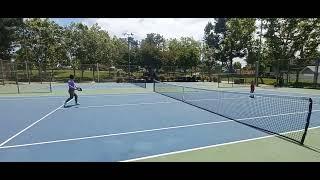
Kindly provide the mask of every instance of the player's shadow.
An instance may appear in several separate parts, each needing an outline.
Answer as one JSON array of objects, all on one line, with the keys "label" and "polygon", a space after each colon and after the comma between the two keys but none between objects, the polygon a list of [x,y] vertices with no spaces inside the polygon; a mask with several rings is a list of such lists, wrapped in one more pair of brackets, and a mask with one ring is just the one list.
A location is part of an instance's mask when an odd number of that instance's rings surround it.
[{"label": "player's shadow", "polygon": [[67,105],[63,107],[66,108],[70,108],[74,106],[78,106],[76,105]]}]

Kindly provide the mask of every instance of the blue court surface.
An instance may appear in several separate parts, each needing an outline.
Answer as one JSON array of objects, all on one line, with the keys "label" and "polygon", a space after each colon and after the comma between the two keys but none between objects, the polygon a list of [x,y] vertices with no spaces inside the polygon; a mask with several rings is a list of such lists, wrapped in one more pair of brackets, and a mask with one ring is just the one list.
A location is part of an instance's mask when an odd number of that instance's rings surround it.
[{"label": "blue court surface", "polygon": [[[201,109],[154,92],[141,93],[88,95],[79,95],[80,105],[74,106],[74,100],[70,101],[68,107],[64,108],[62,104],[66,97],[62,96],[40,97],[0,97],[1,116],[0,137],[0,162],[19,162],[28,161],[45,162],[49,161],[70,162],[96,162],[125,161],[137,158],[207,146],[257,138],[271,135]],[[314,103],[310,127],[320,126],[320,104]],[[270,108],[264,111],[269,112]]]}]

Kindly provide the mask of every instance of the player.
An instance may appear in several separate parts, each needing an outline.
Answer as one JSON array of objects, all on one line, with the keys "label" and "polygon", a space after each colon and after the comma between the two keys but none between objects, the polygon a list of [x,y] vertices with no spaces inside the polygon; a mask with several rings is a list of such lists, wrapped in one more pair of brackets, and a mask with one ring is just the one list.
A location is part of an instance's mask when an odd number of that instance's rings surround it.
[{"label": "player", "polygon": [[68,81],[68,89],[69,87],[68,91],[70,96],[66,101],[65,100],[64,107],[66,107],[66,104],[72,99],[73,99],[74,96],[75,98],[75,105],[79,105],[78,101],[78,97],[76,93],[75,94],[75,90],[80,90],[81,92],[81,88],[78,88],[75,83],[74,80],[74,76],[72,75],[70,75],[70,79]]},{"label": "player", "polygon": [[251,81],[250,90],[250,97],[253,98],[254,98],[254,94],[255,88],[254,81]]}]

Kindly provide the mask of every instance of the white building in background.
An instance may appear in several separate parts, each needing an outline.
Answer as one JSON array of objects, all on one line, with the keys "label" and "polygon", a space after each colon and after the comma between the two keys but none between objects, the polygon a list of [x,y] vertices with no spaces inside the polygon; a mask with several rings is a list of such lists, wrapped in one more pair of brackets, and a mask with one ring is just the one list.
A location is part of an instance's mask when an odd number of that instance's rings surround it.
[{"label": "white building in background", "polygon": [[[299,80],[301,82],[313,82],[314,75],[316,71],[315,72],[316,66],[306,66],[305,68],[300,71]],[[318,73],[318,77],[317,82],[320,83],[320,68],[319,66]]]}]

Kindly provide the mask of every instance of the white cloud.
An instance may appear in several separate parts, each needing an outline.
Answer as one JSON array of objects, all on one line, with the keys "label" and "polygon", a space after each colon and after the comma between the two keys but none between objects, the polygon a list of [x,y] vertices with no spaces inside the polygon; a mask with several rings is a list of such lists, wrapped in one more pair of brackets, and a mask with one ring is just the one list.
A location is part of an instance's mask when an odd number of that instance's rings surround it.
[{"label": "white cloud", "polygon": [[[145,38],[148,33],[157,33],[164,36],[165,39],[173,38],[188,37],[192,37],[196,40],[202,41],[204,34],[204,29],[206,25],[209,21],[212,22],[215,20],[211,18],[89,18],[87,19],[83,19],[83,23],[90,26],[96,23],[103,29],[109,32],[110,35],[115,35],[118,37],[124,37],[123,33],[133,33],[135,39],[140,40]],[[243,59],[239,58],[235,58],[233,62],[240,62],[245,67],[246,63]]]},{"label": "white cloud", "polygon": [[209,18],[99,18],[95,19],[84,19],[83,23],[90,26],[96,23],[103,29],[109,32],[111,35],[115,35],[119,37],[123,37],[123,33],[128,32],[133,33],[135,38],[139,40],[145,38],[147,33],[158,33],[162,35],[167,39],[172,38],[188,37],[192,37],[197,40],[202,40],[205,26],[208,22],[214,20]]}]

